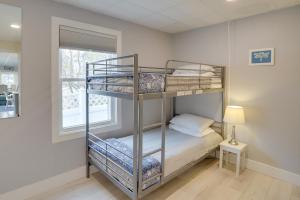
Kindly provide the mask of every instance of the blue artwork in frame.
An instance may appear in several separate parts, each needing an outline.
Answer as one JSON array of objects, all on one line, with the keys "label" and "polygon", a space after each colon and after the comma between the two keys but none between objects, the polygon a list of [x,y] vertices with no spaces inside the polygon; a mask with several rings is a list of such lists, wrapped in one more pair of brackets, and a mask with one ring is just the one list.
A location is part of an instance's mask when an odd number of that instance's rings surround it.
[{"label": "blue artwork in frame", "polygon": [[274,48],[266,48],[264,49],[258,49],[250,50],[249,53],[249,65],[274,65]]}]

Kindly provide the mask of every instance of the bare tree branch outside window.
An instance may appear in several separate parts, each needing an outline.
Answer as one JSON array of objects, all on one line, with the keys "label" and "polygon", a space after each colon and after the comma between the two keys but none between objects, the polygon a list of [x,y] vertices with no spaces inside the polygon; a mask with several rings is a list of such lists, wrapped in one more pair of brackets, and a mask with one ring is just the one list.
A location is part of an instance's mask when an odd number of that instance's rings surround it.
[{"label": "bare tree branch outside window", "polygon": [[[85,109],[85,82],[86,62],[91,62],[104,59],[115,57],[115,53],[107,53],[84,50],[72,49],[60,49],[61,57],[61,69],[62,91],[62,102],[63,122],[63,126],[67,127],[76,125],[75,122],[80,124],[84,123],[84,118],[83,114]],[[95,113],[98,112],[97,117],[94,121],[95,123],[101,121],[105,120],[109,120],[110,114],[110,98],[105,96],[95,95],[90,100],[91,111],[95,110]],[[80,117],[80,120],[76,119]]]}]

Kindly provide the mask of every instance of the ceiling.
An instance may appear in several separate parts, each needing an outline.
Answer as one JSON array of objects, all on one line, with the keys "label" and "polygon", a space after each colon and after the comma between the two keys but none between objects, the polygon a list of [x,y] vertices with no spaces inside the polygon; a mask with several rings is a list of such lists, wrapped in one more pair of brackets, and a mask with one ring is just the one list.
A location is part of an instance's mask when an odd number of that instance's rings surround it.
[{"label": "ceiling", "polygon": [[234,2],[228,2],[225,0],[55,0],[53,1],[64,3],[95,12],[107,15],[132,22],[139,24],[162,31],[170,33],[175,33],[206,26],[231,20],[259,14],[300,4],[300,0],[231,0]]},{"label": "ceiling", "polygon": [[21,25],[21,8],[10,6],[4,4],[0,4],[0,41],[15,42],[16,42],[20,41],[21,37],[21,29],[14,29],[9,26],[12,24],[16,24]]}]

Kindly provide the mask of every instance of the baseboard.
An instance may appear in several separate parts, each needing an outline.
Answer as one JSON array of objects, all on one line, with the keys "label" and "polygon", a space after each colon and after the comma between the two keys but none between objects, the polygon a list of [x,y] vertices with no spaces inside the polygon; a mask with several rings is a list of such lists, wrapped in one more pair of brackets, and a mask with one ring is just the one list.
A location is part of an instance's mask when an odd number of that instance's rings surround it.
[{"label": "baseboard", "polygon": [[[41,194],[62,186],[68,183],[79,179],[85,177],[85,165],[76,169],[69,171],[41,181],[34,183],[30,185],[24,186],[20,188],[0,195],[0,200],[13,200],[17,199],[20,200],[27,199],[34,196]],[[247,168],[278,179],[284,180],[293,184],[300,186],[300,175],[278,168],[259,162],[247,158]],[[91,168],[91,173],[96,172],[96,168]]]},{"label": "baseboard", "polygon": [[[47,192],[71,182],[79,179],[85,177],[85,174],[86,170],[85,166],[83,166],[78,168],[49,178],[29,185],[24,186],[18,189],[2,194],[0,194],[0,200],[23,200]],[[91,169],[92,173],[96,171],[92,167]]]},{"label": "baseboard", "polygon": [[247,168],[261,173],[269,176],[283,180],[291,183],[295,185],[300,186],[300,175],[278,168],[259,162],[249,159],[247,159]]},{"label": "baseboard", "polygon": [[[249,159],[247,159],[246,167],[249,169],[272,177],[286,181],[295,185],[300,186],[300,175],[283,169],[277,168],[267,164]],[[228,162],[235,165],[236,161],[236,157],[232,156],[230,156]],[[217,158],[219,158],[219,156],[217,153]]]}]

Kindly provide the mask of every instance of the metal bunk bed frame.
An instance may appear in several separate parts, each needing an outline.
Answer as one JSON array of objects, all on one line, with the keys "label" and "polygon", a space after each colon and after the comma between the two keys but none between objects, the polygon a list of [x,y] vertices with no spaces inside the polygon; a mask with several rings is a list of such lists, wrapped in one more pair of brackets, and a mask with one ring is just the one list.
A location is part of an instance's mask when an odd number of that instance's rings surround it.
[{"label": "metal bunk bed frame", "polygon": [[[188,164],[182,168],[175,171],[167,176],[164,175],[165,161],[165,139],[166,131],[167,99],[172,97],[173,101],[173,115],[176,115],[176,97],[181,96],[196,95],[204,93],[219,92],[222,94],[222,119],[224,114],[224,108],[225,96],[224,92],[225,86],[225,67],[221,66],[209,65],[221,68],[221,74],[222,88],[210,89],[197,89],[188,91],[166,92],[168,70],[174,68],[168,68],[169,62],[174,62],[204,65],[199,63],[171,60],[167,61],[165,68],[143,67],[139,67],[138,62],[138,54],[133,55],[119,57],[103,60],[86,64],[86,177],[90,178],[90,166],[93,165],[122,191],[129,196],[132,200],[136,200],[140,199],[198,163],[207,157],[211,152],[200,158],[200,159]],[[112,146],[104,140],[103,140],[90,131],[89,122],[89,94],[95,94],[120,98],[131,99],[133,102],[133,116],[134,120],[133,131],[133,156],[125,155],[133,159],[133,173],[131,174],[124,169],[120,168],[123,171],[131,176],[133,181],[133,190],[131,190],[126,187],[119,181],[113,177],[111,173],[118,175],[118,173],[108,165],[108,161],[118,165],[107,156],[107,147],[111,148],[124,154]],[[143,131],[148,129],[143,126],[143,107],[144,101],[149,99],[161,99],[162,112],[161,113],[161,122],[150,126],[150,127],[161,126],[161,147],[150,152],[144,153],[143,150]],[[165,87],[163,92],[139,94],[139,74],[142,70],[140,69],[153,69],[165,74]],[[133,72],[131,76],[133,77],[133,93],[125,93],[108,91],[107,86],[114,84],[108,83],[107,78],[110,77],[119,77],[116,75],[110,75],[109,72],[123,67],[127,68],[132,68]],[[143,158],[159,152],[161,152],[161,173],[160,173],[149,179],[143,180],[142,170],[143,164]],[[94,72],[100,72],[105,72],[105,91],[95,90],[90,89],[89,84],[90,78],[98,75]],[[95,140],[104,144],[105,145],[105,149],[101,146],[102,150],[106,151],[105,158],[105,162],[98,163],[89,154],[91,147],[96,152],[101,153],[91,146],[90,143],[99,146],[95,141]],[[211,126],[214,129],[224,137],[224,128],[222,122],[217,122]],[[160,177],[160,181],[145,189],[143,189],[143,183],[158,177]],[[125,59],[133,59],[133,64],[128,65],[114,64],[110,64],[109,62],[121,61]],[[106,167],[99,167],[99,164]],[[90,77],[90,71],[92,71],[92,75]],[[212,150],[214,153],[217,149]],[[96,66],[102,66],[99,68]],[[127,86],[125,83],[123,86]]]}]

